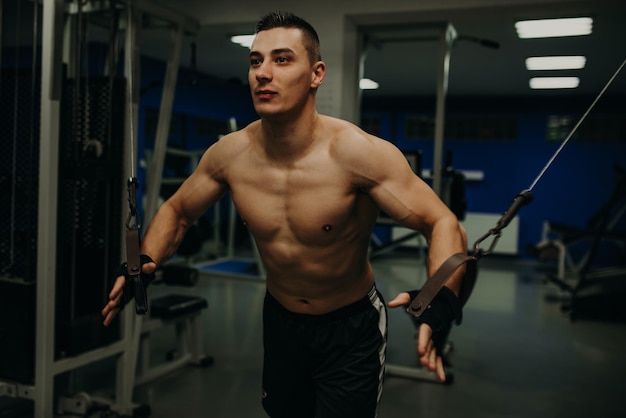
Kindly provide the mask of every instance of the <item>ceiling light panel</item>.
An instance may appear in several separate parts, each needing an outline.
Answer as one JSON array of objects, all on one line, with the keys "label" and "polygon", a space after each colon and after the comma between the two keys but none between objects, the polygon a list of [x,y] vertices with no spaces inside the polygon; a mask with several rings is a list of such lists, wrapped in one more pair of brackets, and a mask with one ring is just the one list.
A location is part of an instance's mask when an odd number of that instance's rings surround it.
[{"label": "ceiling light panel", "polygon": [[569,70],[584,69],[586,62],[586,58],[583,56],[545,56],[541,57],[530,57],[526,59],[526,68],[529,70]]},{"label": "ceiling light panel", "polygon": [[251,35],[235,35],[230,38],[231,42],[241,45],[243,47],[250,48],[254,40],[255,36],[254,34],[249,34]]},{"label": "ceiling light panel", "polygon": [[578,77],[536,77],[530,79],[529,84],[531,89],[566,89],[577,88],[580,81]]},{"label": "ceiling light panel", "polygon": [[359,85],[360,89],[363,90],[374,90],[379,88],[379,84],[376,82],[372,80],[367,78],[364,78],[360,80]]},{"label": "ceiling light panel", "polygon": [[534,38],[562,37],[569,36],[578,36],[591,34],[593,25],[593,20],[588,17],[581,17],[579,18],[547,19],[537,20],[518,21],[515,25],[518,35],[521,39]]}]

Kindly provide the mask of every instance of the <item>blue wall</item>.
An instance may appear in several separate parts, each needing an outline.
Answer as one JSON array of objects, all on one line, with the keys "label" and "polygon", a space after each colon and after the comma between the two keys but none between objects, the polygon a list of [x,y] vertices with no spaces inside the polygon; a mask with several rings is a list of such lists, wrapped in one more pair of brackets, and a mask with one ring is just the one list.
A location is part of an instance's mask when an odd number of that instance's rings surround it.
[{"label": "blue wall", "polygon": [[[453,152],[453,168],[463,170],[481,170],[484,174],[483,181],[467,182],[468,211],[500,214],[507,210],[519,191],[528,189],[560,145],[560,141],[546,141],[546,128],[549,115],[573,115],[575,123],[594,99],[584,97],[561,100],[554,97],[539,97],[532,99],[504,98],[449,98],[447,106],[447,114],[474,112],[483,115],[514,115],[518,122],[516,140],[461,140],[445,139],[444,152]],[[614,183],[615,171],[612,166],[616,163],[626,167],[626,114],[623,97],[607,97],[594,108],[595,113],[621,118],[621,134],[617,142],[594,142],[582,137],[570,141],[532,190],[534,201],[519,211],[520,229],[518,248],[524,257],[526,245],[537,243],[541,238],[543,220],[557,221],[583,227],[587,221],[608,199]],[[400,98],[366,98],[363,102],[363,115],[377,115],[380,119],[380,135],[394,143],[401,149],[410,151],[421,150],[423,154],[423,168],[433,168],[433,139],[411,140],[404,137],[404,121],[410,113],[434,113],[434,98],[405,97]]]},{"label": "blue wall", "polygon": [[[240,83],[229,83],[199,74],[194,74],[187,69],[181,68],[178,76],[173,105],[172,114],[176,117],[183,116],[186,126],[177,128],[184,130],[186,148],[194,150],[206,148],[218,138],[211,138],[207,143],[207,138],[196,135],[195,124],[200,119],[222,120],[225,124],[232,116],[236,119],[238,126],[243,127],[258,117],[253,108],[248,86]],[[150,110],[157,111],[160,107],[163,90],[162,82],[165,77],[165,65],[160,62],[143,57],[141,67],[141,78],[142,94],[140,99],[139,130],[140,141],[144,141],[144,131],[146,112]],[[170,138],[170,142],[177,142],[181,138]],[[174,136],[182,132],[173,133]],[[227,133],[226,129],[223,134]]]}]

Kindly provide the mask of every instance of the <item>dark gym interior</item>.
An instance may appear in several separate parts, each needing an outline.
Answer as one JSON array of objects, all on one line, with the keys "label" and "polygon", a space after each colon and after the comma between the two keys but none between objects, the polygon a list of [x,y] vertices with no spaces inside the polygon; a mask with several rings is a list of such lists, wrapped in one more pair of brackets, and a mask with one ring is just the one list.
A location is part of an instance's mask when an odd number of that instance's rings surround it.
[{"label": "dark gym interior", "polygon": [[[402,149],[416,174],[435,187],[468,231],[468,253],[493,245],[493,251],[479,259],[477,283],[464,309],[462,324],[453,328],[446,345],[446,383],[440,383],[417,362],[414,325],[404,309],[390,310],[387,367],[379,417],[556,417],[626,417],[624,405],[626,365],[621,344],[626,345],[626,141],[625,3],[611,0],[480,0],[361,2],[271,3],[144,0],[0,0],[0,141],[0,418],[113,417],[265,417],[261,404],[262,326],[265,272],[252,238],[227,195],[190,228],[175,256],[157,272],[156,280],[148,289],[148,315],[137,315],[131,303],[111,326],[103,327],[101,312],[125,253],[129,231],[141,233],[160,203],[174,193],[210,144],[257,119],[246,78],[249,63],[246,49],[229,41],[231,35],[252,33],[257,19],[268,10],[286,8],[304,16],[318,29],[330,75],[318,94],[318,111],[350,121]],[[426,282],[427,245],[423,237],[382,217],[372,232],[370,256],[378,288],[386,300]],[[580,77],[579,87],[561,90],[531,90],[524,59],[533,55],[586,55],[586,68],[556,74]],[[584,36],[536,40],[518,39],[514,27],[516,20],[593,17],[593,33]],[[517,211],[495,240],[490,232],[521,192],[531,188],[533,199]],[[378,90],[359,90],[359,76],[379,82]],[[441,41],[452,27],[456,35],[453,45]],[[449,54],[449,69],[439,66],[444,53]],[[138,178],[137,189],[126,180]]]}]

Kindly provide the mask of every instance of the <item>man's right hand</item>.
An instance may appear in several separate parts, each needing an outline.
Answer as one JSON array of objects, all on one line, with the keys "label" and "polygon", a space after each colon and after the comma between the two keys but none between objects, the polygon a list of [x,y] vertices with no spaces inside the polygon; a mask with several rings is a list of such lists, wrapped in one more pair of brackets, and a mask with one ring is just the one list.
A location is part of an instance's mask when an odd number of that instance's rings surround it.
[{"label": "man's right hand", "polygon": [[103,325],[108,326],[118,314],[122,307],[120,304],[122,298],[123,290],[125,283],[125,276],[122,275],[117,277],[114,284],[112,289],[109,295],[109,301],[102,310],[101,313],[104,318]]},{"label": "man's right hand", "polygon": [[[111,291],[109,294],[109,301],[102,310],[101,313],[104,318],[103,323],[107,327],[118,314],[123,307],[122,300],[126,279],[124,275],[120,275],[116,279]],[[145,262],[147,263],[142,263],[141,268],[143,274],[149,275],[153,275],[157,268],[157,265],[153,262]]]}]

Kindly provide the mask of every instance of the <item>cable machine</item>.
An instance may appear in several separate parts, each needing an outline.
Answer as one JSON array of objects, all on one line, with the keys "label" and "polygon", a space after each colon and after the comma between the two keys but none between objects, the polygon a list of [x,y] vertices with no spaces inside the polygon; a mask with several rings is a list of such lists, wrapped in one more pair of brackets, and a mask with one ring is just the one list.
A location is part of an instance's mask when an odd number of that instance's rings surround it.
[{"label": "cable machine", "polygon": [[[146,406],[133,404],[132,398],[142,318],[127,310],[121,316],[120,338],[59,355],[59,350],[55,350],[59,342],[57,294],[60,283],[67,279],[60,271],[70,271],[75,280],[74,285],[93,280],[94,272],[84,263],[62,261],[65,251],[60,248],[58,240],[64,226],[58,222],[65,215],[63,205],[68,196],[59,194],[67,187],[62,184],[62,175],[93,175],[116,170],[115,166],[100,168],[92,164],[89,168],[78,165],[68,165],[65,159],[63,131],[63,117],[68,114],[65,76],[75,76],[74,95],[80,97],[82,105],[74,104],[69,113],[74,121],[79,113],[83,121],[80,142],[71,145],[69,153],[98,157],[109,151],[107,140],[92,137],[94,130],[93,83],[87,78],[80,77],[80,65],[86,60],[77,35],[86,16],[95,16],[111,25],[110,53],[104,77],[112,83],[118,49],[117,38],[122,31],[125,35],[124,48],[125,59],[124,77],[137,86],[138,70],[131,65],[139,59],[139,31],[147,20],[143,17],[157,17],[160,23],[166,22],[171,32],[171,45],[158,128],[157,144],[166,142],[183,34],[197,31],[199,22],[146,0],[74,1],[48,0],[25,2],[34,4],[36,16],[41,13],[41,35],[36,33],[35,39],[41,39],[41,97],[36,107],[39,111],[39,134],[31,139],[38,148],[38,186],[35,191],[36,229],[33,237],[36,262],[31,263],[36,290],[33,295],[34,319],[34,369],[32,379],[8,379],[0,374],[0,395],[31,400],[34,406],[33,415],[39,418],[53,417],[55,413],[76,413],[85,407],[85,397],[61,397],[58,378],[85,366],[110,358],[115,358],[115,386],[113,399],[104,399],[110,410],[119,414],[136,416],[146,412]],[[136,156],[136,144],[129,144],[130,129],[136,129],[138,99],[134,88],[130,94],[130,118],[120,117],[126,137],[114,138],[115,132],[103,135],[123,146],[115,155],[121,159],[117,178],[130,178],[130,160]],[[123,181],[102,197],[123,203],[125,193]],[[119,210],[105,225],[105,229],[116,231],[115,219],[126,219],[119,206]],[[113,234],[102,239],[117,241],[109,244],[114,248],[124,249],[125,245],[119,234]],[[75,185],[70,195],[77,196],[88,191],[80,187],[86,180],[71,180]],[[110,92],[113,86],[105,83],[102,90]],[[119,259],[123,257],[124,251],[109,256]],[[148,184],[148,193],[153,188],[158,191],[158,185]],[[75,241],[74,251],[81,251],[80,243]],[[157,208],[147,206],[147,213],[153,213]],[[40,48],[35,44],[33,48],[34,55]],[[100,303],[92,308],[99,311]],[[156,159],[163,159],[163,155],[156,155]],[[85,221],[85,214],[81,214],[81,221]],[[117,229],[124,229],[121,221]],[[101,285],[108,289],[108,282]]]}]

